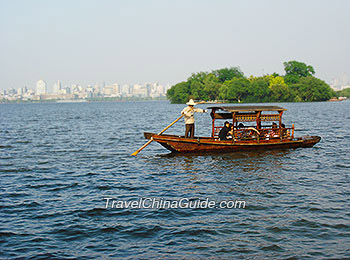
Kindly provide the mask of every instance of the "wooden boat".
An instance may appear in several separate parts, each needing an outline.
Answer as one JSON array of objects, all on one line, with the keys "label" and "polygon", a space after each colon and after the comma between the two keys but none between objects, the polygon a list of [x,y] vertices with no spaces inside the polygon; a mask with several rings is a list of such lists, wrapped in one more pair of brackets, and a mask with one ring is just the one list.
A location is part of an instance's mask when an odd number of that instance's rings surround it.
[{"label": "wooden boat", "polygon": [[[320,141],[321,137],[317,136],[310,136],[294,137],[294,126],[287,128],[282,124],[282,118],[283,112],[287,110],[278,106],[217,106],[207,108],[211,109],[212,127],[211,137],[202,137],[186,138],[183,136],[162,134],[144,133],[145,138],[152,140],[157,142],[172,152],[186,153],[191,152],[227,152],[264,149],[262,150],[273,149],[295,148],[304,147],[312,147]],[[233,127],[232,138],[227,140],[220,140],[218,134],[222,127],[215,124],[217,119],[232,120]],[[248,122],[253,125],[241,127],[241,122]],[[278,127],[276,128],[269,124],[275,122]]]}]

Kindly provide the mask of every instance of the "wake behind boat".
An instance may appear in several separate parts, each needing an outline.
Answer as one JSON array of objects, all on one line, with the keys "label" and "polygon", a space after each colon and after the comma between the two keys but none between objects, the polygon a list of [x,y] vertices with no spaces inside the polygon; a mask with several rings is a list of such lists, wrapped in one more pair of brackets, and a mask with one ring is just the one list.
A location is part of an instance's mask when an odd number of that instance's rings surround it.
[{"label": "wake behind boat", "polygon": [[[212,132],[210,137],[200,137],[186,138],[180,135],[173,135],[149,133],[144,133],[145,138],[151,141],[156,141],[164,147],[173,152],[181,153],[198,152],[227,152],[264,149],[262,150],[307,147],[312,147],[322,139],[318,136],[312,136],[294,137],[294,124],[287,129],[282,122],[282,118],[283,112],[287,110],[278,106],[216,106],[207,108],[211,109],[212,127]],[[218,119],[228,120],[232,121],[230,135],[223,139],[219,138],[219,132],[224,127],[215,125]],[[246,126],[242,123],[248,123],[250,126]]]}]

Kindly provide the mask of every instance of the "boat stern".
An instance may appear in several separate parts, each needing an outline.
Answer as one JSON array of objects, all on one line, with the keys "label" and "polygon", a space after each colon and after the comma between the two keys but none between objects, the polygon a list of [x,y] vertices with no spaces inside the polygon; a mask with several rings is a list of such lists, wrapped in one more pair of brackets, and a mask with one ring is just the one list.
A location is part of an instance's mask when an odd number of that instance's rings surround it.
[{"label": "boat stern", "polygon": [[151,138],[154,134],[155,133],[144,132],[144,136],[146,140],[147,139],[150,140]]}]

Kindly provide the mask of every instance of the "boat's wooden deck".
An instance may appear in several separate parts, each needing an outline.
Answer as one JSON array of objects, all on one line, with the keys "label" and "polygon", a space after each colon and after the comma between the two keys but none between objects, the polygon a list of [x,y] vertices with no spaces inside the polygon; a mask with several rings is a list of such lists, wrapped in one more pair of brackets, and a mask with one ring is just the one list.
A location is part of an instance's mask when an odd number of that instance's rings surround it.
[{"label": "boat's wooden deck", "polygon": [[182,135],[171,135],[165,134],[159,135],[152,133],[145,132],[144,135],[146,139],[151,139],[152,136],[156,137],[156,138],[176,140],[181,141],[195,142],[197,143],[198,141],[203,142],[210,142],[221,143],[225,144],[226,143],[230,144],[235,143],[265,143],[284,142],[299,141],[303,139],[301,137],[295,138],[292,139],[291,137],[280,139],[279,137],[271,138],[246,138],[223,140],[218,139],[220,138],[214,137],[202,137],[186,138]]},{"label": "boat's wooden deck", "polygon": [[185,138],[184,136],[172,135],[159,135],[151,133],[144,133],[145,137],[149,139],[153,138],[153,140],[159,143],[163,146],[171,151],[176,152],[205,152],[214,151],[218,152],[231,151],[250,150],[261,149],[295,148],[302,147],[311,147],[318,142],[321,138],[317,136],[313,136],[306,139],[300,138],[290,138],[282,139],[278,138],[254,140],[255,139],[245,140],[224,140],[222,141],[216,138],[210,137],[205,137]]}]

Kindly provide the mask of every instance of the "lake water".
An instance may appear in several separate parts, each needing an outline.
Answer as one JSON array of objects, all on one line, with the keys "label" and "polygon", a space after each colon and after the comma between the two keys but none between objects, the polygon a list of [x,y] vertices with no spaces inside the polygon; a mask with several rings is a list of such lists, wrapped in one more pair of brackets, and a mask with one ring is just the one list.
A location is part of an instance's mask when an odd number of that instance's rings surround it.
[{"label": "lake water", "polygon": [[[172,105],[165,101],[155,102],[119,102],[48,104],[0,104],[0,202],[0,258],[9,258],[130,259],[208,259],[249,259],[282,258],[299,259],[350,258],[350,102],[292,103],[277,104],[289,109],[284,114],[284,121],[288,127],[294,122],[296,129],[295,135],[318,135],[323,138],[314,148],[205,155],[169,155],[168,151],[157,143],[152,143],[135,158],[129,155],[148,140],[143,139],[143,131],[158,132],[178,117],[184,105]],[[246,208],[162,209],[135,209],[105,208],[106,198],[129,201],[147,198],[175,200],[185,198],[192,200],[245,200]],[[196,114],[196,134],[210,136],[211,121],[209,114]],[[184,133],[184,124],[182,120],[169,129],[167,133]]]}]

